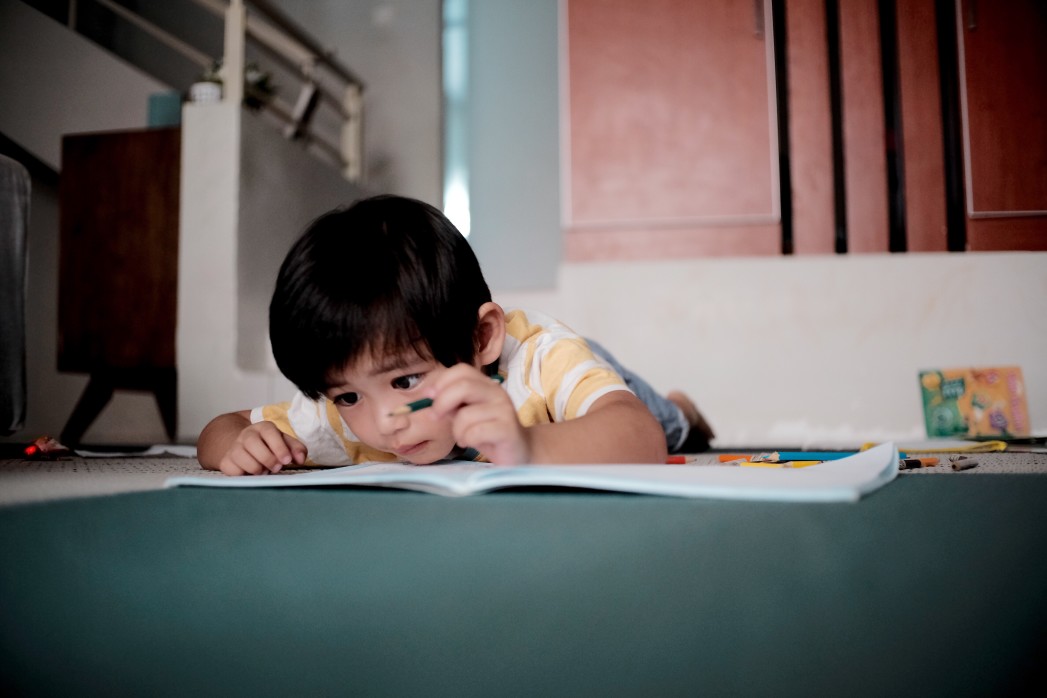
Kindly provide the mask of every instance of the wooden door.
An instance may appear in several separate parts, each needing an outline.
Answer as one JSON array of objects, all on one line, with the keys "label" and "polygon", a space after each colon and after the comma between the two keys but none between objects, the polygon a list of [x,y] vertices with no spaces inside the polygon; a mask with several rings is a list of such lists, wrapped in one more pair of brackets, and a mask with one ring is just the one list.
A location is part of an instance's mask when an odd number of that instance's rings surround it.
[{"label": "wooden door", "polygon": [[769,2],[737,2],[733,0],[566,0],[566,127],[564,135],[564,209],[567,259],[697,256],[715,254],[778,254],[781,248],[779,175],[773,32]]},{"label": "wooden door", "polygon": [[959,52],[968,250],[1047,250],[1047,4],[1041,0],[957,0],[957,31]]}]

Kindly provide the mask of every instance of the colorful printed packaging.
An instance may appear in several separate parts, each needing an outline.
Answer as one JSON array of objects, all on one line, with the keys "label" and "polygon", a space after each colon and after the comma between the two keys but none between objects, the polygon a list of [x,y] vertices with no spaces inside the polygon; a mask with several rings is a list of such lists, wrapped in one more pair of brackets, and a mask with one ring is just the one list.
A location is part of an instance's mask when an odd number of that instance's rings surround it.
[{"label": "colorful printed packaging", "polygon": [[1030,430],[1027,402],[1021,368],[1016,366],[927,370],[919,372],[926,427],[928,437],[1011,437],[1028,435]]}]

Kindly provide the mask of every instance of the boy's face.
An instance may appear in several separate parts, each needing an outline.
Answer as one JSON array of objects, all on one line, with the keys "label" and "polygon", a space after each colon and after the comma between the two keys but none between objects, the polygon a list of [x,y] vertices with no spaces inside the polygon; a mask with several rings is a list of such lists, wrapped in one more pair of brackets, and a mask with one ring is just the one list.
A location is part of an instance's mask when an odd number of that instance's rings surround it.
[{"label": "boy's face", "polygon": [[426,397],[425,388],[448,367],[410,351],[399,356],[376,359],[369,355],[335,375],[332,386],[324,393],[336,406],[343,419],[356,437],[371,447],[394,454],[402,460],[418,464],[429,464],[448,457],[456,447],[449,418],[438,418],[431,409],[422,409],[412,413],[393,415],[393,411],[410,402]]}]

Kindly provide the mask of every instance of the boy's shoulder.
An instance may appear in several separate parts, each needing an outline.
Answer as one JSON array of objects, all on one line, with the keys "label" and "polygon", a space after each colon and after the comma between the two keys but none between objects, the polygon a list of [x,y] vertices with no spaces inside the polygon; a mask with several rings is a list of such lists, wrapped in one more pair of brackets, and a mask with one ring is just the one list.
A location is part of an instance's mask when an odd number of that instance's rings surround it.
[{"label": "boy's shoulder", "polygon": [[507,308],[505,316],[506,331],[509,336],[518,341],[522,342],[542,336],[549,335],[566,338],[579,336],[576,332],[555,318],[545,313],[528,309],[514,308]]},{"label": "boy's shoulder", "polygon": [[506,339],[499,364],[499,372],[506,377],[506,389],[517,408],[523,424],[531,424],[546,421],[561,422],[584,414],[593,400],[612,390],[629,390],[623,379],[609,364],[598,356],[583,337],[563,323],[544,313],[513,308],[506,310]]},{"label": "boy's shoulder", "polygon": [[502,367],[508,372],[527,370],[536,365],[544,370],[558,367],[558,370],[566,370],[571,366],[597,360],[583,337],[565,324],[543,312],[514,308],[505,310],[506,340],[502,358]]}]

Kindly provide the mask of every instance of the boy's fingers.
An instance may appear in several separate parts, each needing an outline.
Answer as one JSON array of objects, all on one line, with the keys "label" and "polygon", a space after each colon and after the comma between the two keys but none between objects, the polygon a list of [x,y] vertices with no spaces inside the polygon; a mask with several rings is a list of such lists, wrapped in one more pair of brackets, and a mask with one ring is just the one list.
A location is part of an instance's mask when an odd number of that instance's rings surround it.
[{"label": "boy's fingers", "polygon": [[273,460],[266,463],[267,466],[286,465],[292,462],[293,458],[291,451],[285,441],[285,435],[277,429],[266,429],[262,435],[265,448],[272,456]]},{"label": "boy's fingers", "polygon": [[476,448],[500,465],[525,462],[528,457],[522,430],[514,413],[504,414],[496,412],[479,405],[462,407],[457,416],[452,430],[458,443]]},{"label": "boy's fingers", "polygon": [[[274,437],[265,433],[260,433],[255,436],[244,440],[243,447],[246,457],[256,462],[264,469],[275,472],[279,471],[282,461],[281,450],[289,461],[290,455],[279,436]],[[242,468],[245,462],[237,459]]]},{"label": "boy's fingers", "polygon": [[287,434],[283,434],[283,438],[290,451],[293,463],[300,465],[305,463],[308,453],[306,446],[301,442],[295,438]]},{"label": "boy's fingers", "polygon": [[228,455],[219,468],[227,474],[234,475],[239,475],[243,474],[252,475],[256,475],[266,471],[266,468],[245,451],[238,449]]},{"label": "boy's fingers", "polygon": [[471,425],[466,429],[462,443],[466,443],[479,450],[494,463],[498,465],[517,465],[528,461],[527,450],[523,442],[516,438],[505,426],[494,421],[483,421]]},{"label": "boy's fingers", "polygon": [[237,466],[226,456],[219,464],[219,471],[228,476],[240,476],[245,474],[244,471]]},{"label": "boy's fingers", "polygon": [[434,406],[440,415],[447,415],[464,406],[481,402],[490,402],[507,396],[496,382],[472,369],[472,373],[460,371],[462,375],[458,380],[446,381],[441,385],[437,386],[437,393],[434,399]]}]

